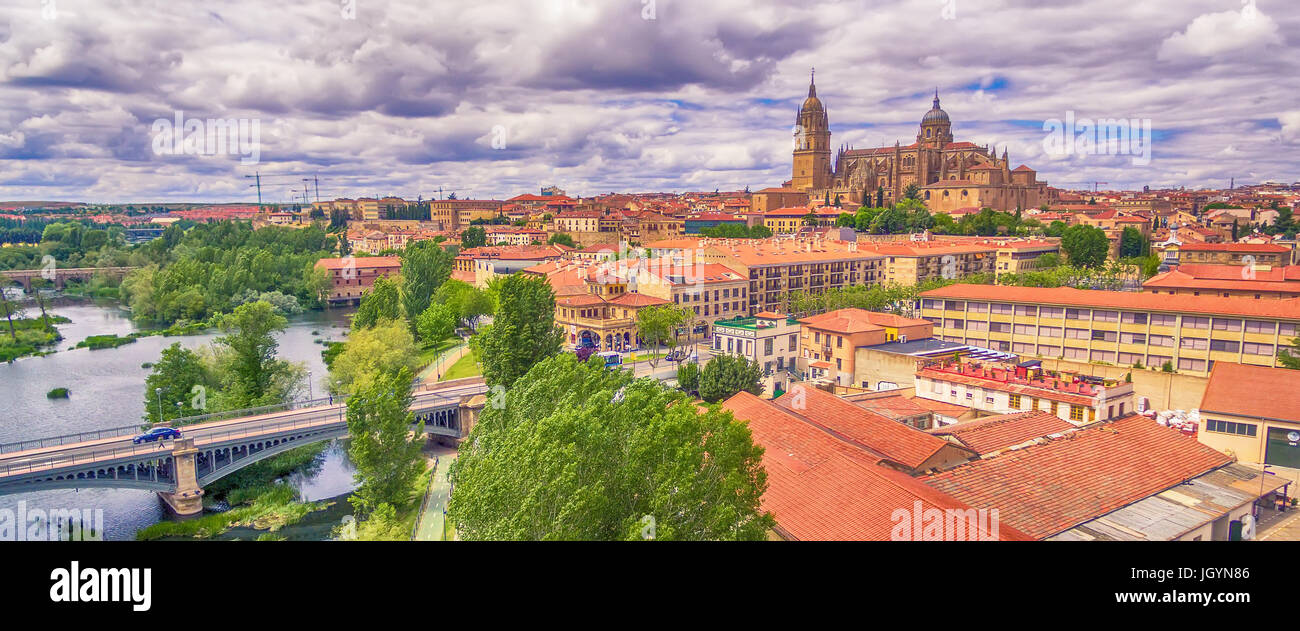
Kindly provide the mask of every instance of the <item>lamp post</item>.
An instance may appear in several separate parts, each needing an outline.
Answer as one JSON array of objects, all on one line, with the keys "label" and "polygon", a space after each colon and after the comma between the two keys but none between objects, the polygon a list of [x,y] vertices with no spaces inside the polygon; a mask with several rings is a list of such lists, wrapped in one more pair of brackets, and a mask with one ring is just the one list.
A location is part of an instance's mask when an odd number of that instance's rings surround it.
[{"label": "lamp post", "polygon": [[156,387],[155,390],[157,404],[158,410],[158,422],[164,421],[163,416],[161,402],[161,395],[162,387]]},{"label": "lamp post", "polygon": [[314,395],[312,379],[312,371],[308,370],[307,375],[308,379],[309,395],[309,401],[314,399]]}]

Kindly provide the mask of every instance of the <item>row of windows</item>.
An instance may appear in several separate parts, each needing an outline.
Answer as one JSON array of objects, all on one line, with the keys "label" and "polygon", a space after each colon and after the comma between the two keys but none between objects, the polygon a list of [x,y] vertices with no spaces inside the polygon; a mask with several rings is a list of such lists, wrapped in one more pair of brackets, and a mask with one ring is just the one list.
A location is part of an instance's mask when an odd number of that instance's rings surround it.
[{"label": "row of windows", "polygon": [[[1177,324],[1177,316],[1165,314],[1154,314],[1052,307],[1040,307],[1032,305],[1015,305],[1002,303],[968,302],[947,300],[923,299],[922,307],[932,309],[946,309],[950,311],[967,311],[971,313],[991,313],[997,315],[1012,315],[1029,317],[1058,318],[1104,322],[1119,322],[1127,324],[1150,324],[1154,326],[1173,326]],[[1189,316],[1182,316],[1182,328],[1209,329],[1225,331],[1271,334],[1277,333],[1284,336],[1293,336],[1297,334],[1297,325],[1293,323],[1277,323],[1267,321]]]},{"label": "row of windows", "polygon": [[1257,428],[1254,424],[1232,422],[1217,420],[1206,420],[1206,431],[1252,437],[1256,436]]}]

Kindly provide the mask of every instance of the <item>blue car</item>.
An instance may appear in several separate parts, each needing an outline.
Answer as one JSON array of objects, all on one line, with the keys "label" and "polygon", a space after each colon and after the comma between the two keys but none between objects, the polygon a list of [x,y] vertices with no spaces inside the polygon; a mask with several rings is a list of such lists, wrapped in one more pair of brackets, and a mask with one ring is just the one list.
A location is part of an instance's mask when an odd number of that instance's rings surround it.
[{"label": "blue car", "polygon": [[181,437],[181,432],[177,429],[166,427],[160,427],[151,429],[147,432],[137,436],[132,439],[133,444],[138,444],[150,442],[155,442],[162,439],[176,439]]}]

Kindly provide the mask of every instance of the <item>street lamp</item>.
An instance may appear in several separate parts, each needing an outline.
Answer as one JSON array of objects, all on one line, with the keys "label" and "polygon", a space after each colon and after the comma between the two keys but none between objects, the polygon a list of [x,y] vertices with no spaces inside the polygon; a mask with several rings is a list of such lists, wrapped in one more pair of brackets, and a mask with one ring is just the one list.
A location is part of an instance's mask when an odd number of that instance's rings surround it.
[{"label": "street lamp", "polygon": [[307,374],[308,378],[309,394],[309,401],[314,399],[314,395],[312,379],[312,371],[308,370]]},{"label": "street lamp", "polygon": [[162,388],[158,386],[155,390],[156,397],[158,409],[158,422],[162,422],[164,420],[163,417],[161,402],[161,394]]}]

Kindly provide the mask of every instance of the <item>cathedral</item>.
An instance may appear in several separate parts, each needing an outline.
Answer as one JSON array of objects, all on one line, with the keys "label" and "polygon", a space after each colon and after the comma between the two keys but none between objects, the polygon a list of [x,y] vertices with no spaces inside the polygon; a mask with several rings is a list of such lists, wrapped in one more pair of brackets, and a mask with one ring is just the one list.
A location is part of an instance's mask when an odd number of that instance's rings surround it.
[{"label": "cathedral", "polygon": [[878,196],[885,205],[894,203],[912,183],[918,186],[923,200],[931,212],[948,212],[987,208],[1008,211],[1033,208],[1050,202],[1047,184],[1036,180],[1036,171],[1024,165],[1012,169],[1005,146],[1000,159],[994,149],[967,142],[954,142],[949,116],[941,107],[937,89],[931,109],[922,117],[915,143],[904,146],[897,142],[894,146],[863,149],[840,146],[832,159],[829,121],[826,109],[816,94],[814,75],[796,121],[792,177],[785,187],[807,192],[813,200],[838,198],[852,204],[878,205]]}]

